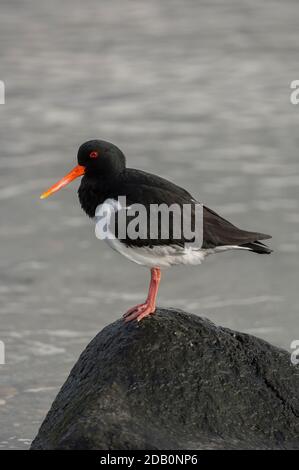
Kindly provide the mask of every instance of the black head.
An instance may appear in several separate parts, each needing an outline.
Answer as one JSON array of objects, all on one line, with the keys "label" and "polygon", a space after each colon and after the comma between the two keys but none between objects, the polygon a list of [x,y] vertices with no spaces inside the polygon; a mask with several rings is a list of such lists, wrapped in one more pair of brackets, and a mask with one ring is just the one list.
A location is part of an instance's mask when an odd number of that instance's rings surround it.
[{"label": "black head", "polygon": [[44,199],[64,187],[78,177],[83,176],[82,183],[84,181],[88,181],[94,185],[95,183],[100,184],[106,181],[106,184],[117,179],[126,168],[125,156],[120,149],[111,143],[99,140],[91,140],[81,145],[78,151],[78,165],[60,180],[41,195],[41,199]]},{"label": "black head", "polygon": [[126,167],[126,163],[125,156],[119,148],[112,143],[100,140],[90,140],[81,145],[78,151],[78,165],[85,167],[85,174],[87,177],[92,176],[100,177],[104,179],[108,177],[118,176]]}]

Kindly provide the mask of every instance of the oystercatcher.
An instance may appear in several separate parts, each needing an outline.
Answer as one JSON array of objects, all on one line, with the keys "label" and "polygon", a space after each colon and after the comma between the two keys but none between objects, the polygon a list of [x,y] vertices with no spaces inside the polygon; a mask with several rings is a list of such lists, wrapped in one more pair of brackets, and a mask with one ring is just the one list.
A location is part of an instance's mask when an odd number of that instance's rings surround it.
[{"label": "oystercatcher", "polygon": [[[122,151],[112,143],[100,140],[91,140],[81,145],[78,151],[78,164],[72,171],[42,194],[41,199],[45,198],[62,188],[76,178],[83,176],[78,192],[80,202],[83,209],[89,217],[94,218],[97,210],[105,205],[111,208],[111,212],[128,209],[118,205],[120,196],[125,197],[128,207],[137,203],[148,209],[153,204],[157,205],[164,204],[168,205],[177,204],[181,207],[189,204],[194,208],[196,201],[186,190],[159,176],[142,171],[126,167],[126,159]],[[202,206],[203,210],[202,224],[203,236],[201,247],[191,246],[184,237],[175,238],[170,229],[168,238],[162,238],[160,229],[158,238],[152,239],[147,231],[146,237],[141,237],[134,239],[127,237],[117,237],[117,226],[115,230],[116,237],[106,240],[111,247],[129,259],[141,265],[151,268],[151,278],[147,300],[143,303],[133,307],[124,314],[125,321],[139,320],[154,313],[156,308],[156,301],[161,275],[161,268],[167,267],[178,264],[188,264],[193,265],[200,264],[209,254],[238,249],[245,250],[261,254],[269,254],[273,251],[260,241],[271,238],[269,235],[241,230],[206,206]]]}]

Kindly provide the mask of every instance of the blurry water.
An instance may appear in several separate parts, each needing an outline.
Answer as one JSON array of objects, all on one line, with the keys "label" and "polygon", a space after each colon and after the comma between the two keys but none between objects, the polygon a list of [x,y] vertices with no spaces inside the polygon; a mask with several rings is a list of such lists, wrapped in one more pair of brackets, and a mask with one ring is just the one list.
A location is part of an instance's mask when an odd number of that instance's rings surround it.
[{"label": "blurry water", "polygon": [[254,334],[288,349],[293,339],[299,339],[298,302],[299,233],[299,174],[298,145],[299,107],[290,104],[290,82],[298,77],[299,10],[296,1],[178,0],[101,0],[28,1],[2,0],[0,20],[0,79],[6,83],[6,104],[0,106],[1,127],[0,184],[1,223],[0,230],[1,269],[0,274],[0,339],[6,344],[6,365],[0,367],[0,448],[26,448],[35,434],[52,401],[82,349],[102,327],[116,319],[129,307],[145,297],[149,275],[146,270],[128,262],[95,238],[93,226],[78,206],[75,184],[46,201],[39,201],[39,194],[74,166],[78,144],[91,138],[110,140],[124,149],[130,165],[165,176],[188,188],[195,196],[242,227],[273,234],[274,255],[270,257],[238,252],[211,257],[202,267],[175,268],[165,273],[159,299],[160,306],[176,306],[211,319],[219,324]]}]

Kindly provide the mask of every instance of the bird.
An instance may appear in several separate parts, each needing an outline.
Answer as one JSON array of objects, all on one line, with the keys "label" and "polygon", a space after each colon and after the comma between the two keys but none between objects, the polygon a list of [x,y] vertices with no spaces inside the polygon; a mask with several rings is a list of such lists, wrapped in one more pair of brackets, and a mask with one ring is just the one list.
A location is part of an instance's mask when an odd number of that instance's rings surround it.
[{"label": "bird", "polygon": [[[150,268],[151,276],[148,294],[145,302],[132,307],[123,316],[126,323],[135,320],[139,321],[155,313],[157,296],[161,279],[161,270],[174,265],[200,265],[207,256],[231,250],[242,250],[262,254],[270,254],[273,250],[266,245],[262,241],[273,238],[269,235],[240,229],[205,205],[200,203],[186,190],[172,182],[157,175],[136,169],[127,167],[125,154],[115,145],[103,140],[89,140],[79,147],[77,156],[78,164],[65,176],[43,193],[40,197],[44,199],[61,189],[78,177],[82,177],[78,192],[79,200],[82,208],[90,218],[95,219],[98,210],[105,207],[109,209],[110,216],[127,210],[135,204],[139,204],[146,208],[148,217],[150,207],[163,204],[169,207],[174,204],[181,208],[185,205],[192,206],[191,218],[194,218],[196,204],[201,204],[202,210],[202,242],[200,246],[190,244],[190,239],[187,240],[183,234],[175,238],[174,233],[175,216],[169,219],[170,228],[168,238],[162,237],[161,232],[163,228],[160,223],[157,237],[153,238],[147,229],[143,237],[130,237],[126,234],[120,238],[117,222],[114,228],[113,237],[107,237],[106,241],[113,249],[135,263]],[[126,206],[119,205],[120,197],[125,198]],[[125,222],[132,221],[132,216]]]}]

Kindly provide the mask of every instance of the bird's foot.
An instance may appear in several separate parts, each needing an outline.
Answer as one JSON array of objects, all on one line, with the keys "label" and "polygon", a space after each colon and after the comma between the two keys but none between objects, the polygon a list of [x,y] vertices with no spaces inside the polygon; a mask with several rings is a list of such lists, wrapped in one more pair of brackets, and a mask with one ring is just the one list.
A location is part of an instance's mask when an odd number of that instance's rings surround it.
[{"label": "bird's foot", "polygon": [[146,303],[136,305],[127,311],[123,316],[123,317],[126,323],[127,322],[132,321],[136,319],[138,322],[147,316],[148,316],[154,313],[156,309],[154,305],[148,302],[144,302]]}]

